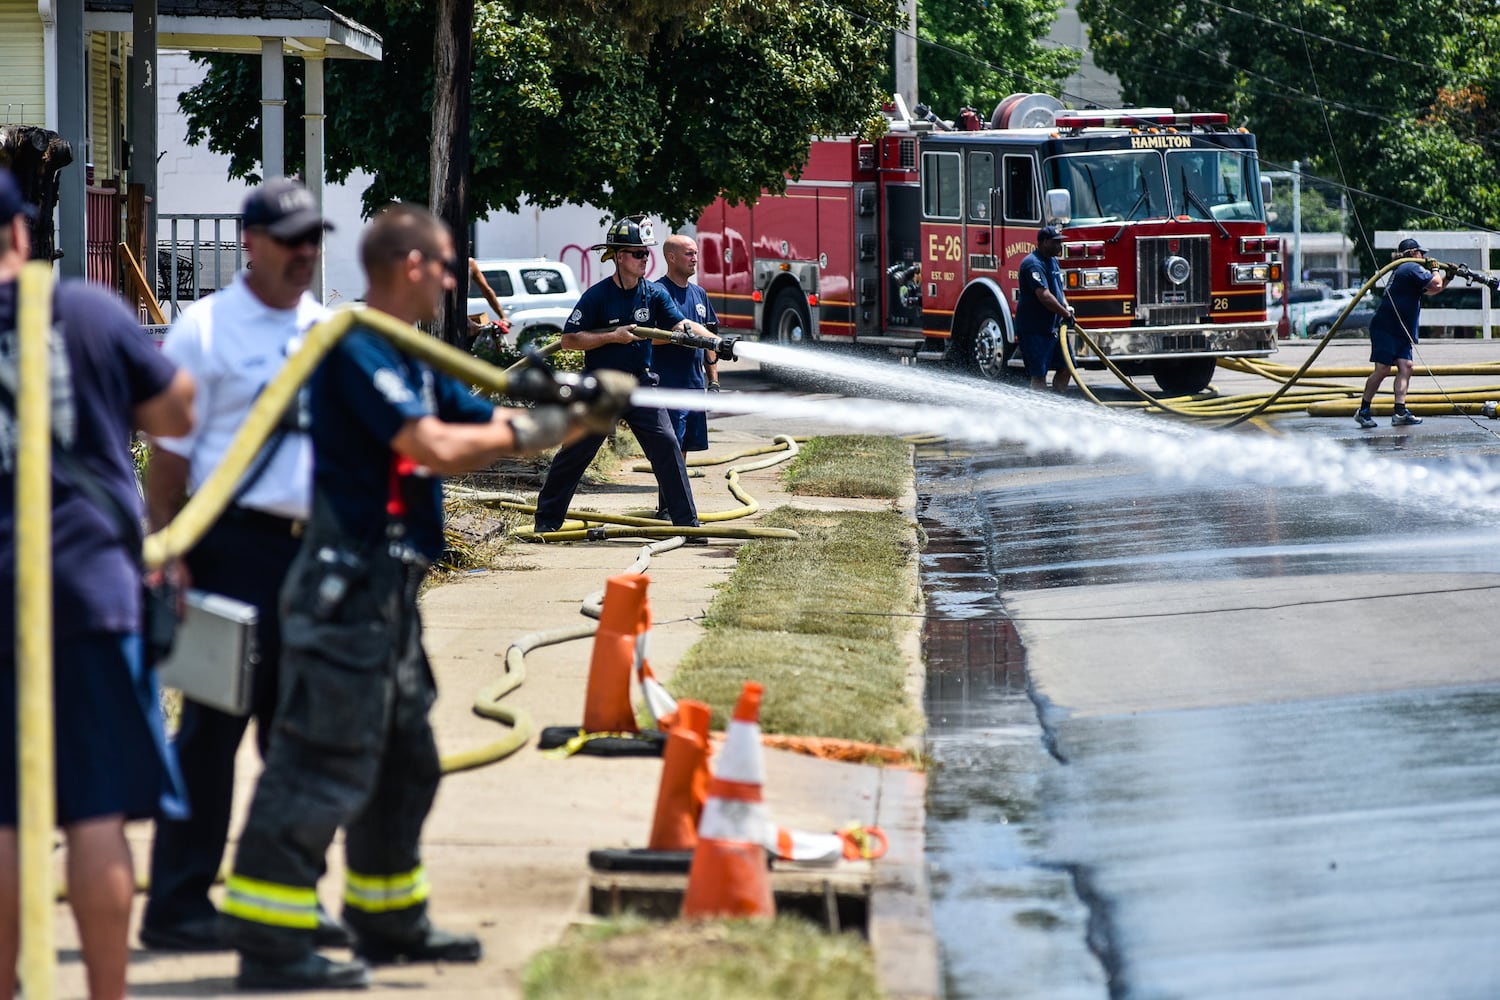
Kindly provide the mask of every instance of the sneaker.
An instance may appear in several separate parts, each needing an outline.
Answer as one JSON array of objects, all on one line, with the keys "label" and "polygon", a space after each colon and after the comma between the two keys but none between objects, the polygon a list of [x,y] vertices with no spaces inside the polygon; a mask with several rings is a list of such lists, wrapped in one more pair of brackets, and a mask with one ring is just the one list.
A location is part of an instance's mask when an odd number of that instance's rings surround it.
[{"label": "sneaker", "polygon": [[362,960],[338,961],[313,952],[294,960],[278,962],[243,954],[236,984],[240,989],[278,991],[304,991],[330,989],[366,989],[370,982],[368,965]]},{"label": "sneaker", "polygon": [[1424,420],[1413,413],[1407,411],[1393,414],[1391,421],[1391,426],[1412,426],[1421,424]]},{"label": "sneaker", "polygon": [[1359,427],[1366,429],[1377,427],[1377,422],[1372,416],[1368,409],[1362,408],[1356,412],[1354,418]]}]

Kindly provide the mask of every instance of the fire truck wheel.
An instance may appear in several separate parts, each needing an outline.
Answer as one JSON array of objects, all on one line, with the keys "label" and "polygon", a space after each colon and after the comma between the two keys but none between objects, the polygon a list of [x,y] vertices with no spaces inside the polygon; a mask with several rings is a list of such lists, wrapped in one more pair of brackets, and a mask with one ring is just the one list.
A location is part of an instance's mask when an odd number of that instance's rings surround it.
[{"label": "fire truck wheel", "polygon": [[1154,379],[1163,392],[1173,396],[1194,394],[1208,387],[1216,369],[1216,359],[1211,358],[1189,358],[1159,361],[1155,363],[1153,370]]},{"label": "fire truck wheel", "polygon": [[798,289],[787,287],[778,292],[772,303],[768,328],[777,344],[795,347],[811,343],[810,322],[805,297]]},{"label": "fire truck wheel", "polygon": [[997,307],[985,304],[974,311],[967,333],[955,346],[954,362],[964,369],[992,379],[1003,378],[1007,373],[1007,363],[1016,351],[1016,345],[1009,343],[1004,336],[1004,324]]}]

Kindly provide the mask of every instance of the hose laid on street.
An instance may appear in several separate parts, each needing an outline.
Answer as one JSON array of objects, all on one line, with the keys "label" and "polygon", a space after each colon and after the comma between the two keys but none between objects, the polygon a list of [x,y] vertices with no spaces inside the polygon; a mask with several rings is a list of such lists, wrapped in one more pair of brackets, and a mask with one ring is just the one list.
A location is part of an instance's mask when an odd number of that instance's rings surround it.
[{"label": "hose laid on street", "polygon": [[[1099,405],[1164,413],[1193,420],[1212,421],[1220,429],[1227,429],[1268,416],[1291,413],[1305,413],[1317,416],[1350,415],[1356,410],[1363,387],[1323,381],[1335,378],[1367,378],[1371,369],[1348,366],[1315,369],[1314,362],[1341,328],[1347,316],[1381,277],[1408,261],[1399,257],[1378,269],[1352,297],[1303,363],[1296,369],[1257,358],[1221,358],[1217,363],[1226,369],[1260,375],[1280,384],[1271,392],[1202,399],[1190,397],[1156,398],[1143,390],[1080,328],[1073,329],[1093,354],[1138,398],[1134,401],[1116,402],[1103,400],[1079,378],[1066,333],[1060,339],[1064,361],[1085,397]],[[1407,400],[1414,411],[1434,414],[1468,412],[1467,406],[1500,398],[1500,386],[1463,389],[1457,392],[1410,393]],[[1414,370],[1414,375],[1500,375],[1500,362],[1487,362],[1475,365],[1424,366]],[[1455,272],[1457,267],[1438,261],[1426,261],[1428,267]],[[1392,404],[1377,404],[1377,409],[1389,408]]]}]

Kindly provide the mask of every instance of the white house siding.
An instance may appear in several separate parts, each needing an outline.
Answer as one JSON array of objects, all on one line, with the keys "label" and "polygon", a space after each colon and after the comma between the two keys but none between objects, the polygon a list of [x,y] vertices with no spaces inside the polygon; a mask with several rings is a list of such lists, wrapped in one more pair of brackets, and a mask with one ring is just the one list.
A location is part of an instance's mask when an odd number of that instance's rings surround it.
[{"label": "white house siding", "polygon": [[0,0],[0,123],[45,125],[44,43],[42,25],[35,0]]}]

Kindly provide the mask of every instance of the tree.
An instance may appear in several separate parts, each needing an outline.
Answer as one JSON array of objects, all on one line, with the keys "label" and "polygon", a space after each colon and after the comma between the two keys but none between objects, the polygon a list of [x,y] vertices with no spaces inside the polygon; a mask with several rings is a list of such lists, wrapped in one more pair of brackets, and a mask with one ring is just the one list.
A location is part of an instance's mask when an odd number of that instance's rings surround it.
[{"label": "tree", "polygon": [[[1341,214],[1336,204],[1330,204],[1330,200],[1304,180],[1300,195],[1301,228],[1303,232],[1341,232]],[[1288,181],[1274,186],[1272,202],[1268,207],[1268,231],[1281,233],[1292,232],[1297,213],[1292,183]],[[1338,196],[1336,192],[1333,196],[1335,203]]]},{"label": "tree", "polygon": [[951,119],[965,106],[976,108],[984,122],[1003,97],[1016,92],[1058,92],[1063,81],[1078,67],[1079,55],[1071,49],[1043,47],[1042,42],[1054,21],[1062,0],[991,0],[982,4],[970,0],[923,0],[918,11],[918,35],[922,43],[918,56],[919,96],[941,117]]},{"label": "tree", "polygon": [[1500,192],[1500,134],[1490,106],[1500,95],[1490,41],[1500,27],[1500,16],[1478,6],[1419,0],[1392,5],[1363,0],[1308,0],[1291,6],[1270,0],[1190,0],[1176,5],[1145,0],[1079,0],[1099,65],[1120,77],[1124,99],[1138,104],[1230,112],[1232,122],[1244,120],[1257,134],[1262,159],[1279,170],[1300,159],[1313,174],[1348,190],[1354,236],[1372,261],[1368,240],[1376,229],[1439,228],[1494,224]]},{"label": "tree", "polygon": [[[473,213],[515,209],[523,196],[539,206],[592,202],[616,214],[649,210],[675,224],[691,219],[718,194],[742,201],[784,186],[784,173],[805,163],[809,136],[861,130],[887,95],[886,45],[895,16],[894,0],[843,0],[839,3],[718,0],[706,14],[663,21],[642,48],[606,22],[584,17],[585,0],[559,0],[546,20],[489,2],[477,2],[474,15],[473,123],[470,129]],[[353,0],[339,3],[340,11],[382,34],[385,58],[379,63],[341,62],[327,65],[328,174],[340,181],[358,167],[375,175],[363,198],[367,211],[394,198],[426,202],[429,192],[434,4]],[[192,141],[230,155],[230,174],[255,179],[259,144],[258,63],[240,57],[211,56],[206,80],[180,97]],[[300,63],[289,61],[288,101],[301,100]],[[289,170],[302,164],[302,138],[289,134],[286,153]]]}]

